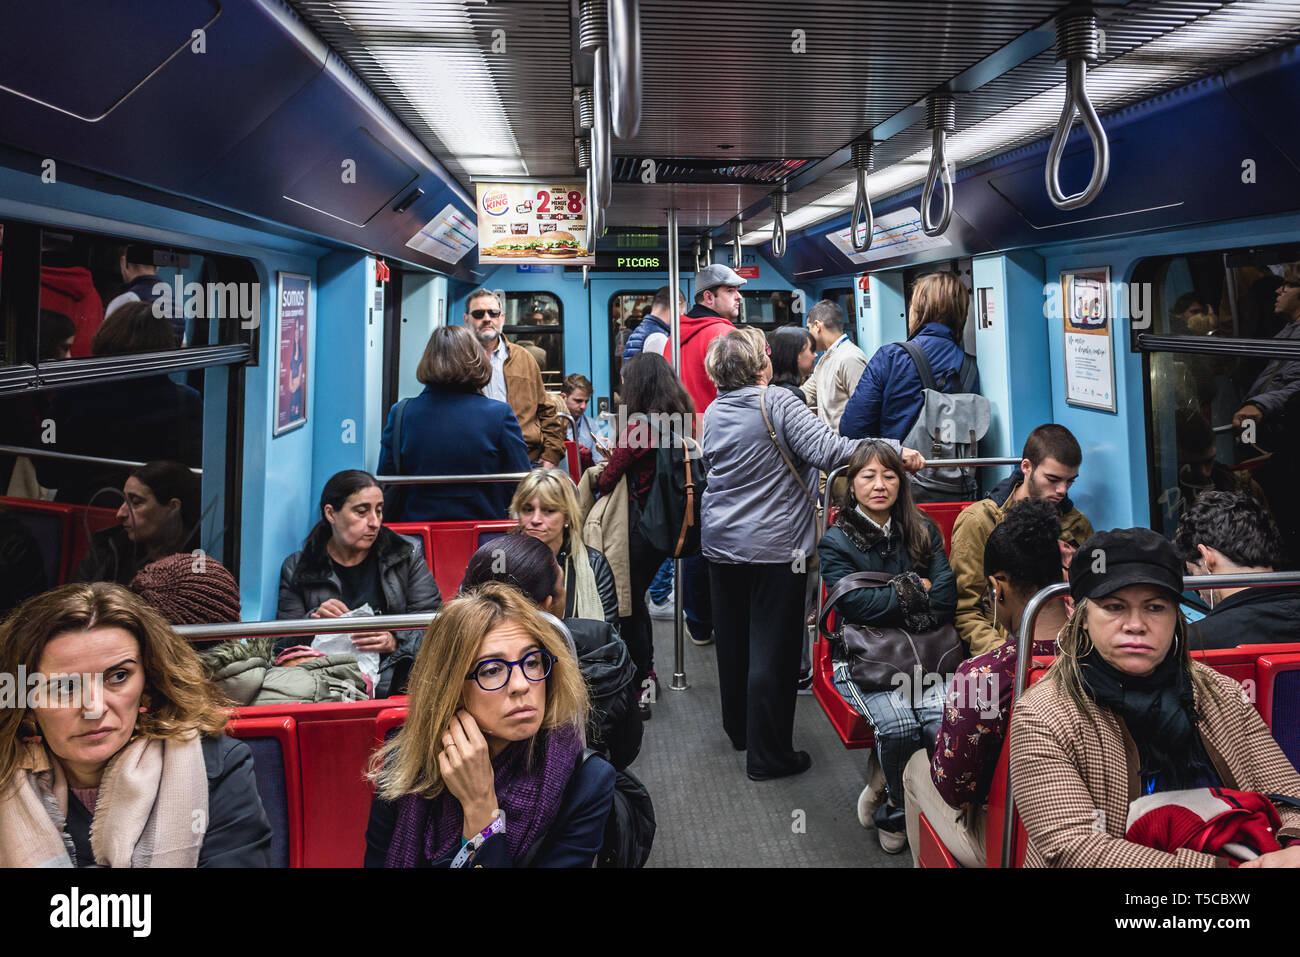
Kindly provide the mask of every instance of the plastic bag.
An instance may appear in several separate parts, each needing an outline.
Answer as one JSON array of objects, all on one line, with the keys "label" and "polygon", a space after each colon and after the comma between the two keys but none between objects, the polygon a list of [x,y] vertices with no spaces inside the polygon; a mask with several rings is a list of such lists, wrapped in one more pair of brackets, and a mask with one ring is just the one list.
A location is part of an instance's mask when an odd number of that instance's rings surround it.
[{"label": "plastic bag", "polygon": [[[358,650],[353,643],[353,633],[328,633],[315,636],[311,647],[327,655],[346,654],[354,656],[361,671],[368,678],[372,689],[378,685],[380,658],[379,652]],[[367,603],[339,617],[371,617],[376,613]]]}]

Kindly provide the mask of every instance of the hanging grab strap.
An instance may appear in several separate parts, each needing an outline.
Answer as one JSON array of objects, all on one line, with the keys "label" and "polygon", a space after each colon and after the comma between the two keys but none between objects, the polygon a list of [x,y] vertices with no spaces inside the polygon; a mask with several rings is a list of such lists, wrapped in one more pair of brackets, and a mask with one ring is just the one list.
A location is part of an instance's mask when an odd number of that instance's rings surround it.
[{"label": "hanging grab strap", "polygon": [[[851,149],[852,162],[856,170],[856,186],[855,201],[850,223],[850,236],[853,249],[860,253],[869,251],[874,239],[874,218],[868,190],[868,175],[872,166],[874,142],[870,138],[853,143]],[[860,243],[858,236],[860,222],[863,223],[864,235]]]},{"label": "hanging grab strap", "polygon": [[[932,142],[932,153],[921,201],[921,222],[924,233],[932,237],[942,235],[949,226],[953,210],[953,182],[946,154],[946,135],[955,131],[955,102],[950,94],[936,94],[929,99],[927,106],[927,127],[933,131]],[[943,185],[943,195],[940,220],[936,223],[931,216],[932,201],[936,185],[941,177]]]},{"label": "hanging grab strap", "polygon": [[[1086,11],[1065,13],[1057,20],[1057,60],[1067,63],[1065,102],[1049,147],[1045,175],[1047,190],[1052,203],[1059,209],[1067,210],[1082,207],[1092,202],[1100,193],[1108,177],[1110,156],[1108,140],[1098,115],[1089,98],[1086,87],[1087,64],[1098,62],[1100,47],[1096,17]],[[1064,195],[1059,182],[1060,162],[1077,108],[1091,141],[1094,154],[1094,164],[1091,179],[1083,191],[1069,196]]]}]

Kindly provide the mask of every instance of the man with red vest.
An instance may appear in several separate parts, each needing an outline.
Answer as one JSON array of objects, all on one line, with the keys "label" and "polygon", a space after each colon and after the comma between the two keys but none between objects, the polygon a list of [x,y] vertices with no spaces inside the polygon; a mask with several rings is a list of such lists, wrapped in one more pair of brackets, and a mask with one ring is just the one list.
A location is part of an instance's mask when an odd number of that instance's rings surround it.
[{"label": "man with red vest", "polygon": [[[680,318],[681,349],[680,379],[694,401],[696,413],[702,415],[717,395],[717,390],[705,371],[704,358],[709,345],[714,339],[735,329],[734,321],[739,315],[742,298],[739,287],[747,281],[726,265],[713,264],[695,273],[695,306]],[[664,346],[663,355],[672,363],[672,339]]]},{"label": "man with red vest", "polygon": [[[713,264],[695,273],[695,306],[680,318],[681,352],[680,379],[693,400],[697,415],[701,416],[716,397],[718,390],[705,371],[704,358],[711,341],[736,329],[733,320],[739,317],[742,298],[739,287],[747,281],[726,265]],[[712,616],[707,565],[701,555],[682,559],[684,604],[684,615],[691,640],[696,645],[712,644]],[[664,345],[663,355],[672,363],[672,339]]]}]

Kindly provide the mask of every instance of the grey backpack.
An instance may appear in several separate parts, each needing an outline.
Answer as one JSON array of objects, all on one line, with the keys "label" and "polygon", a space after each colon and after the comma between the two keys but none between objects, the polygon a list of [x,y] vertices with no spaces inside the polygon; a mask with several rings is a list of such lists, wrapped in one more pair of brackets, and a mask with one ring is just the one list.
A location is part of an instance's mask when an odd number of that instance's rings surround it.
[{"label": "grey backpack", "polygon": [[[914,341],[899,343],[916,365],[921,379],[923,404],[919,416],[902,441],[902,446],[919,451],[927,460],[978,457],[978,441],[985,436],[990,424],[990,407],[987,399],[973,390],[977,370],[974,357],[966,353],[956,376],[947,377],[942,385],[937,382],[927,358],[919,344]],[[963,496],[968,500],[975,499],[977,491],[973,468],[926,468],[912,477],[913,482],[933,492]]]}]

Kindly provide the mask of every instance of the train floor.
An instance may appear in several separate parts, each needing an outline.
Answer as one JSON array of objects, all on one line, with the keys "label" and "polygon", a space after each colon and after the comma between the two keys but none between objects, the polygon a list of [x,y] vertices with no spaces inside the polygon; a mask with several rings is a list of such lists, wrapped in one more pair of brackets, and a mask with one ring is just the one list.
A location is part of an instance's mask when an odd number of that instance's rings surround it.
[{"label": "train floor", "polygon": [[630,768],[644,782],[654,801],[658,829],[647,867],[793,867],[798,866],[911,867],[910,854],[890,855],[881,850],[875,831],[863,829],[856,818],[856,800],[866,781],[865,751],[846,751],[811,693],[797,696],[794,746],[811,753],[811,770],[795,777],[755,783],[745,775],[745,754],[734,751],[721,728],[715,649],[685,642],[686,673],[690,688],[682,693],[668,689],[673,670],[673,622],[654,621],[656,669],[662,688],[646,726],[641,753]]}]

